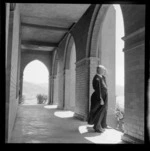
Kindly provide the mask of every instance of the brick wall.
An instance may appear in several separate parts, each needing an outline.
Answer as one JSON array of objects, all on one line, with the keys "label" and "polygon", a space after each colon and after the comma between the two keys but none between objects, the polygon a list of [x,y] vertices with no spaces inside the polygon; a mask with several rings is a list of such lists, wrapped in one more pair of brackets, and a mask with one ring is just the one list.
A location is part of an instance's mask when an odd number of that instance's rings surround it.
[{"label": "brick wall", "polygon": [[65,71],[65,98],[64,96],[65,104],[64,103],[65,107],[64,105],[65,109],[69,110],[70,108],[70,104],[69,106],[70,102],[70,82],[71,80],[70,75],[70,71],[71,70],[67,69]]},{"label": "brick wall", "polygon": [[89,80],[88,71],[89,73],[89,65],[87,60],[85,59],[82,60],[77,62],[76,63],[76,104],[75,113],[76,113],[75,115],[80,118],[84,120],[87,120],[89,109]]},{"label": "brick wall", "polygon": [[[145,77],[144,73],[145,73],[144,69],[145,67],[144,65],[145,61],[144,56],[145,58],[145,6],[143,5],[132,5],[128,7],[122,4],[121,8],[122,8],[125,25],[125,36],[123,39],[125,42],[125,46],[124,50],[125,56],[125,116],[124,123],[125,121],[124,127],[125,131],[123,137],[121,138],[125,141],[135,143],[143,143],[144,141],[144,106],[145,108],[144,99],[144,81]],[[131,20],[136,20],[132,23]],[[131,14],[132,11],[132,16]]]},{"label": "brick wall", "polygon": [[126,61],[125,68],[125,112],[125,134],[127,134],[133,137],[144,141],[144,44],[136,47],[131,50],[126,51],[125,54],[125,63]]},{"label": "brick wall", "polygon": [[57,79],[58,77],[58,108],[63,109],[64,107],[64,72],[62,71],[63,72],[58,72]]},{"label": "brick wall", "polygon": [[[133,5],[135,4],[131,5],[126,5],[122,4],[121,7],[123,13],[123,17],[125,25],[125,31],[126,35],[127,35],[139,29],[139,28],[143,28],[141,27],[145,26],[145,5],[135,5],[137,4]],[[134,9],[134,14],[133,12]]]}]

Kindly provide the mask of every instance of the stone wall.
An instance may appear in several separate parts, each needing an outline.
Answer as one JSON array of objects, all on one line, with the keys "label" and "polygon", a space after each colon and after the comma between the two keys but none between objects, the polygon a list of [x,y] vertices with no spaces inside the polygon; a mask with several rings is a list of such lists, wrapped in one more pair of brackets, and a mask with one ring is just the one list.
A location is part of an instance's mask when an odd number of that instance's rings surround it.
[{"label": "stone wall", "polygon": [[[145,104],[144,97],[144,86],[145,74],[144,76],[145,70],[145,5],[132,5],[127,7],[126,5],[122,5],[122,8],[125,25],[125,36],[123,39],[125,42],[125,46],[124,50],[125,56],[125,117],[124,121],[125,123],[124,127],[125,131],[123,137],[121,138],[125,141],[133,143],[143,143],[144,141],[144,126],[145,128],[144,121]],[[132,21],[130,20],[134,20],[134,22]]]},{"label": "stone wall", "polygon": [[6,90],[7,88],[6,95],[6,129],[6,141],[8,142],[10,141],[13,128],[16,116],[17,109],[18,103],[18,99],[19,99],[16,91],[17,91],[17,80],[18,75],[16,74],[20,73],[18,71],[18,61],[20,56],[19,55],[19,47],[20,23],[20,15],[18,7],[18,5],[16,5],[16,7],[14,11],[10,12],[9,19],[8,32],[7,53],[7,57],[6,80]]}]

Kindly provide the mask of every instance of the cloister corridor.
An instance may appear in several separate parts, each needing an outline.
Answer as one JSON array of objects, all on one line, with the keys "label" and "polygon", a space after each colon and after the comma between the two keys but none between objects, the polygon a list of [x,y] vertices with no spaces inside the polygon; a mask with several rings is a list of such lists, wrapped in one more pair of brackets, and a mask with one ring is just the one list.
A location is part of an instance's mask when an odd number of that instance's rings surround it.
[{"label": "cloister corridor", "polygon": [[[5,87],[5,143],[75,143],[108,144],[124,144],[124,142],[130,144],[145,144],[145,90],[144,88],[146,79],[145,72],[145,56],[147,55],[145,49],[145,10],[146,6],[143,4],[138,5],[134,4],[93,4],[89,3],[81,4],[65,3],[67,4],[57,3],[4,3],[5,13],[4,12],[5,19],[5,30],[3,30],[5,37],[5,68],[6,74]],[[108,104],[107,125],[111,127],[102,133],[95,133],[92,126],[87,124],[89,117],[91,102],[91,97],[94,91],[92,83],[94,77],[97,73],[96,68],[100,65],[106,66],[107,72],[105,76],[108,89]],[[23,89],[25,78],[25,69],[31,62],[36,60],[40,61],[46,67],[48,75],[47,78],[48,83],[47,100],[46,104],[20,104],[24,97]],[[123,103],[123,118],[119,119],[116,115],[117,98],[124,98]],[[122,120],[123,133],[116,130],[116,121]],[[117,88],[122,88],[123,94],[117,95]],[[121,76],[121,82],[116,83]],[[116,86],[122,83],[122,87]],[[38,70],[42,73],[37,64]],[[37,74],[32,78],[36,79]],[[122,58],[116,54],[121,54]],[[117,57],[120,59],[117,63]],[[119,113],[122,111],[120,107]]]},{"label": "cloister corridor", "polygon": [[57,105],[20,105],[18,109],[17,116],[12,134],[12,137],[10,143],[71,143],[79,144],[77,143],[88,144],[124,144],[126,143],[121,140],[121,137],[123,133],[114,129],[106,129],[104,133],[95,133],[92,127],[92,125],[88,125],[86,121],[82,121],[73,117],[74,112],[63,110],[57,109]]}]

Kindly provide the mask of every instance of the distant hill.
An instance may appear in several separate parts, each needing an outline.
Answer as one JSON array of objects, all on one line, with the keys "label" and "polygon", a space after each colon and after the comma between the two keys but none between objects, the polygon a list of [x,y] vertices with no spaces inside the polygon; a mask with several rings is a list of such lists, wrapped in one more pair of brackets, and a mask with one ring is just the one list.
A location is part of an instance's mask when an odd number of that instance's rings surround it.
[{"label": "distant hill", "polygon": [[23,95],[24,95],[26,99],[31,99],[36,98],[36,95],[39,94],[46,94],[47,96],[48,92],[48,83],[45,83],[37,84],[25,81],[23,83]]}]

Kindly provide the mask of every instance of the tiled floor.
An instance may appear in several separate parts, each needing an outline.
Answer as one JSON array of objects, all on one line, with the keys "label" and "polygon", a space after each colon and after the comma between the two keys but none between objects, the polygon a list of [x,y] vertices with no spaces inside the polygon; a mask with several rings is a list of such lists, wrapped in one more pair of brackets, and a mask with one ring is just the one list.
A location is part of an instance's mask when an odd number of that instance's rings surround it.
[{"label": "tiled floor", "polygon": [[95,133],[93,130],[92,126],[87,124],[87,122],[84,122],[77,119],[73,117],[74,113],[70,111],[58,110],[55,105],[21,105],[18,107],[18,111],[16,121],[12,135],[11,142],[9,143],[88,143],[109,144],[123,144],[125,143],[121,141],[121,137],[122,133],[116,130],[112,129],[106,129],[104,133]]}]

